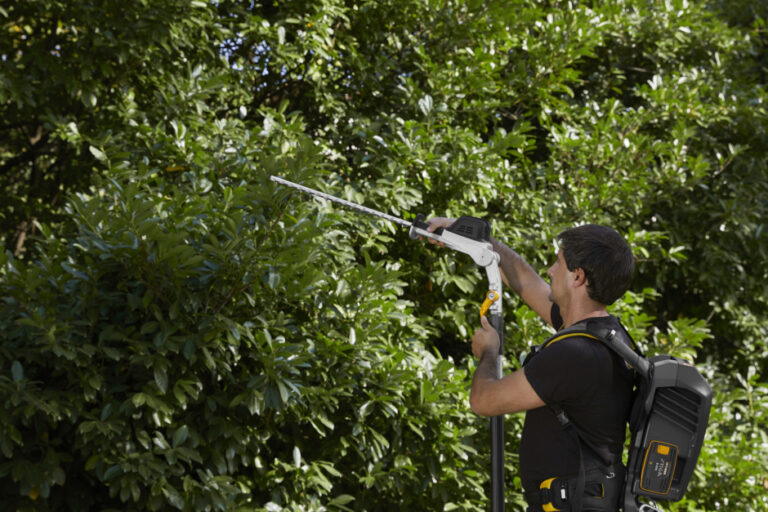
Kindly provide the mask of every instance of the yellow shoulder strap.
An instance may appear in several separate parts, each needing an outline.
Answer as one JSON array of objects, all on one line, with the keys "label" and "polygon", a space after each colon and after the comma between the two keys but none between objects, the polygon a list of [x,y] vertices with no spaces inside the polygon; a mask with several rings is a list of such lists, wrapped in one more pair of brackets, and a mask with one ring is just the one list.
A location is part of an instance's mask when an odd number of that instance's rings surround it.
[{"label": "yellow shoulder strap", "polygon": [[[584,337],[592,339],[597,341],[601,341],[598,337],[586,332],[569,332],[553,338],[544,343],[541,349],[545,348],[554,343],[558,341],[572,337]],[[634,368],[629,362],[624,361],[628,368],[634,370]],[[632,341],[633,345],[634,343],[633,339]]]},{"label": "yellow shoulder strap", "polygon": [[572,337],[584,337],[599,341],[599,338],[590,334],[586,332],[571,332],[561,335],[562,336],[557,336],[549,340],[542,348],[545,348],[555,342]]}]

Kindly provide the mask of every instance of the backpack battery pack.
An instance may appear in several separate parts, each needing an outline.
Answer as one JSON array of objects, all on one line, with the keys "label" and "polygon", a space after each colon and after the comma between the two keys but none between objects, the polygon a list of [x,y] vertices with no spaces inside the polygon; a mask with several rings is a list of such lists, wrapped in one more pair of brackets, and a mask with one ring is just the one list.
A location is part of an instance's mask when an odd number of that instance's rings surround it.
[{"label": "backpack battery pack", "polygon": [[636,505],[635,496],[646,496],[656,500],[678,501],[683,497],[691,478],[703,444],[712,400],[712,390],[699,371],[684,360],[666,355],[649,357],[650,370],[638,387],[630,419],[632,438],[628,461],[625,495],[625,510],[631,510],[630,500]]},{"label": "backpack battery pack", "polygon": [[[591,328],[588,322],[580,322],[557,333],[542,344],[534,353],[557,341],[574,336],[581,336],[598,340],[619,355],[627,365],[636,371],[636,381],[629,422],[631,437],[623,489],[623,512],[659,512],[655,507],[655,500],[679,501],[686,492],[703,445],[712,401],[712,389],[699,371],[687,361],[668,355],[658,355],[648,358],[640,354],[626,329],[620,334],[611,329]],[[554,411],[563,426],[573,424],[562,409],[558,407]],[[643,504],[639,498],[649,498],[653,505]],[[575,430],[579,444],[584,437]]]}]

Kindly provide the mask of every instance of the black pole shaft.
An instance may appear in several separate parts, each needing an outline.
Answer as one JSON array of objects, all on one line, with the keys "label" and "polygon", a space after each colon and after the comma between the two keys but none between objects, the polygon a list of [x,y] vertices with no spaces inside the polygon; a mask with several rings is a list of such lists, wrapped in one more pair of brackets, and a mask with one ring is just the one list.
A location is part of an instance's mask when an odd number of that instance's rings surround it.
[{"label": "black pole shaft", "polygon": [[[504,477],[504,420],[503,415],[491,418],[491,512],[504,512],[505,508]],[[502,315],[491,313],[489,316],[489,322],[499,335],[500,340],[499,355],[496,372],[496,377],[500,379],[502,376],[502,368],[501,364],[503,352],[503,336],[504,332]]]},{"label": "black pole shaft", "polygon": [[504,512],[505,508],[504,497],[504,420],[503,416],[491,417],[491,508],[492,512]]}]

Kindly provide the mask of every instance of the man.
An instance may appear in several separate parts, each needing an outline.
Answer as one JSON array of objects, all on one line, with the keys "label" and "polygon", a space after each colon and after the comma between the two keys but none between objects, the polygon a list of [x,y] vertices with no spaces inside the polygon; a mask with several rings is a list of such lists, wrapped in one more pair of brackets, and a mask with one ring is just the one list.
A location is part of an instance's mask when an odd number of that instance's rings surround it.
[{"label": "man", "polygon": [[[476,414],[491,416],[527,411],[520,446],[520,474],[530,511],[541,511],[550,498],[539,489],[555,476],[567,483],[570,494],[576,494],[580,465],[584,464],[587,476],[584,494],[568,497],[568,508],[558,510],[617,511],[622,475],[621,458],[632,395],[633,373],[620,358],[601,343],[582,336],[569,338],[549,344],[528,360],[520,370],[497,380],[495,371],[499,348],[498,335],[483,316],[481,326],[472,336],[472,352],[479,360],[473,379],[469,404]],[[620,333],[625,332],[616,318],[605,309],[624,294],[629,287],[634,269],[634,259],[628,243],[614,229],[595,225],[584,225],[561,232],[557,237],[560,248],[555,261],[548,271],[550,285],[512,249],[492,239],[494,250],[499,253],[503,280],[540,316],[558,330],[586,320],[597,327],[610,327]],[[558,406],[565,412],[584,439],[586,446],[561,425],[552,406]],[[452,225],[453,219],[432,218],[428,231]]]}]

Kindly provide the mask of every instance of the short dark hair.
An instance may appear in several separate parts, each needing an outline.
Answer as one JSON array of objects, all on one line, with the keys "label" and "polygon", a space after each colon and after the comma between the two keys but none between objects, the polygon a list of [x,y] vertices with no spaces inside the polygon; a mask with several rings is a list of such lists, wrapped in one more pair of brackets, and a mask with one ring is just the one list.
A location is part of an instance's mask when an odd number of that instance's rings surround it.
[{"label": "short dark hair", "polygon": [[568,270],[573,271],[578,268],[583,269],[587,280],[587,290],[590,298],[605,305],[613,304],[617,300],[629,289],[632,279],[635,261],[630,247],[626,240],[614,229],[605,226],[586,224],[565,230],[557,236]]}]

